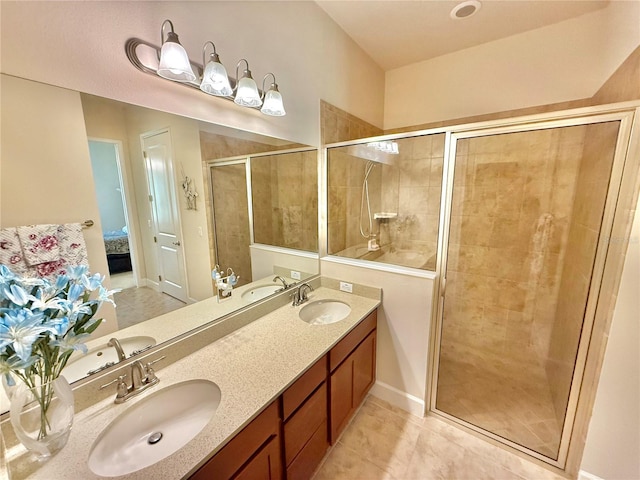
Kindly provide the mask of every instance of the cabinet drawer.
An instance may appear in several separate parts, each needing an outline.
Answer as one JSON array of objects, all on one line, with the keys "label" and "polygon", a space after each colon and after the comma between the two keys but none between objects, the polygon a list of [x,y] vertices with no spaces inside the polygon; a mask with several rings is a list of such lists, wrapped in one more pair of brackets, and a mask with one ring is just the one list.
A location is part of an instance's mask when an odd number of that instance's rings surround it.
[{"label": "cabinet drawer", "polygon": [[278,437],[274,437],[251,459],[234,478],[233,480],[282,480],[282,467],[280,455],[279,441]]},{"label": "cabinet drawer", "polygon": [[311,367],[290,387],[285,391],[282,397],[283,403],[283,418],[286,420],[323,381],[325,381],[327,374],[327,356],[324,356]]},{"label": "cabinet drawer", "polygon": [[251,458],[270,437],[276,438],[275,446],[279,445],[279,428],[280,422],[277,402],[273,402],[203,466],[189,480],[229,479]]},{"label": "cabinet drawer", "polygon": [[327,408],[327,388],[325,382],[318,389],[302,406],[285,424],[284,429],[286,466],[290,464],[309,440],[321,423],[325,422],[324,436],[326,441],[327,434],[326,430]]},{"label": "cabinet drawer", "polygon": [[327,439],[327,424],[325,420],[316,430],[310,439],[299,454],[289,466],[287,469],[287,480],[308,480],[311,476],[322,460],[329,446]]},{"label": "cabinet drawer", "polygon": [[334,347],[333,347],[329,353],[330,372],[333,372],[344,360],[371,331],[376,328],[377,322],[377,310],[374,310],[370,315],[359,324]]}]

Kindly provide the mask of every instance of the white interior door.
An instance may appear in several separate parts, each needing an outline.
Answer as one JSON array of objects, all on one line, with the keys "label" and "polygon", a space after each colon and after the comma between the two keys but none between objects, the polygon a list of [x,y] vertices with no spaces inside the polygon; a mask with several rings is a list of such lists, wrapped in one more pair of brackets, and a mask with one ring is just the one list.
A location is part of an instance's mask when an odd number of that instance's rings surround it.
[{"label": "white interior door", "polygon": [[166,130],[162,132],[142,135],[142,140],[149,187],[149,196],[154,224],[153,229],[157,255],[160,290],[178,299],[186,302],[187,298],[186,277],[180,227],[179,212],[172,165],[172,149],[170,133]]}]

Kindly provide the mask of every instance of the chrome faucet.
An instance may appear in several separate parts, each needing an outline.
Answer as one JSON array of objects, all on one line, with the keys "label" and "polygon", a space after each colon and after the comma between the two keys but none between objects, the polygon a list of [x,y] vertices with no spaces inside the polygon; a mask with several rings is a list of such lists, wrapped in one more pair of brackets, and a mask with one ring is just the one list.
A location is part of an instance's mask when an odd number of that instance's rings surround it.
[{"label": "chrome faucet", "polygon": [[107,345],[111,347],[114,347],[117,353],[118,359],[120,361],[126,360],[126,355],[118,339],[116,338],[112,338],[108,341]]},{"label": "chrome faucet", "polygon": [[278,275],[273,278],[273,282],[280,281],[281,281],[283,285],[283,289],[286,290],[293,286],[293,282],[292,284],[288,284],[284,278]]},{"label": "chrome faucet", "polygon": [[[114,380],[98,388],[102,389],[115,383],[117,384],[117,393],[114,402],[118,404],[122,403],[139,394],[148,388],[160,382],[152,367],[153,364],[165,358],[165,355],[144,365],[138,359],[131,364],[131,370],[130,375],[124,374],[119,376]],[[132,378],[130,387],[125,380],[128,375]]]},{"label": "chrome faucet", "polygon": [[308,292],[313,291],[313,287],[305,282],[300,285],[294,293],[292,297],[293,297],[293,301],[292,306],[298,306],[304,303],[308,300],[308,295],[307,297]]}]

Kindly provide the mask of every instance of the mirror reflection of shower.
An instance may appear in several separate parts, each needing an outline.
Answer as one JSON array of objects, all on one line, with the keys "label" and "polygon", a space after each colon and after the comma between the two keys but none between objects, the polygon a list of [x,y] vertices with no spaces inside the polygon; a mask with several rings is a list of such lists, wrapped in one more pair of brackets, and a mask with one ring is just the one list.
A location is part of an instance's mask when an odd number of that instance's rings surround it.
[{"label": "mirror reflection of shower", "polygon": [[[376,232],[373,231],[373,220],[370,201],[368,180],[369,176],[376,165],[375,161],[368,160],[365,166],[365,173],[362,186],[359,221],[359,226],[362,237],[368,240],[367,247],[368,251],[376,251],[380,249],[380,247],[377,242],[379,227],[376,222],[377,227]],[[368,220],[368,230],[365,234],[362,224],[362,220],[365,201],[366,201]]]}]

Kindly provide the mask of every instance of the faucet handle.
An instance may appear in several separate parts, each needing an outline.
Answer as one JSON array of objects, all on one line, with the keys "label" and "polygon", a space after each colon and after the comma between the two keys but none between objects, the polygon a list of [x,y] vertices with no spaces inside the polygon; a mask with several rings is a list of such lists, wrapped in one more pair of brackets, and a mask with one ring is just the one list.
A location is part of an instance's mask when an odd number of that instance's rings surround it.
[{"label": "faucet handle", "polygon": [[100,386],[99,388],[100,390],[105,388],[117,382],[118,384],[125,383],[124,380],[127,376],[127,374],[126,373],[119,376],[115,379],[107,383]]},{"label": "faucet handle", "polygon": [[128,387],[124,379],[128,376],[124,374],[119,376],[115,379],[105,384],[100,386],[99,389],[101,390],[117,382],[117,386],[116,403],[120,400],[125,398],[128,393]]},{"label": "faucet handle", "polygon": [[154,369],[153,370],[152,365],[160,361],[165,359],[167,357],[164,355],[146,364],[145,367],[146,378],[147,382],[153,382],[157,380]]}]

